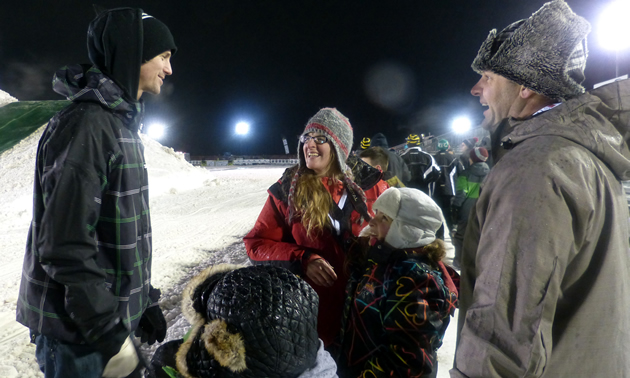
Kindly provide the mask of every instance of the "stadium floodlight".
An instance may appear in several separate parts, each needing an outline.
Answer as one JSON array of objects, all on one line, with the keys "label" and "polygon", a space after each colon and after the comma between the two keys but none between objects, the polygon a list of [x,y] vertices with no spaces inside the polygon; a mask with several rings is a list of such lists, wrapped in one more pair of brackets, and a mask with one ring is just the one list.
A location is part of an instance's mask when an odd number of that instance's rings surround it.
[{"label": "stadium floodlight", "polygon": [[249,133],[250,125],[246,122],[238,122],[235,127],[235,130],[236,134],[241,135],[246,135]]},{"label": "stadium floodlight", "polygon": [[472,123],[469,118],[465,117],[459,117],[455,119],[454,119],[452,123],[452,128],[454,132],[458,134],[462,134],[465,133],[471,129]]},{"label": "stadium floodlight", "polygon": [[148,128],[146,134],[151,138],[155,140],[159,140],[160,139],[165,135],[165,131],[166,127],[163,124],[159,123],[152,123]]},{"label": "stadium floodlight", "polygon": [[608,5],[601,14],[599,20],[599,42],[602,48],[609,50],[613,50],[617,51],[627,49],[630,45],[630,38],[627,37],[630,35],[630,24],[628,20],[630,17],[630,3],[627,0],[614,2]]},{"label": "stadium floodlight", "polygon": [[598,27],[599,41],[601,47],[607,50],[615,51],[615,71],[616,77],[619,77],[618,60],[619,52],[630,47],[630,24],[628,20],[630,17],[630,2],[626,0],[621,0],[609,4],[600,15]]}]

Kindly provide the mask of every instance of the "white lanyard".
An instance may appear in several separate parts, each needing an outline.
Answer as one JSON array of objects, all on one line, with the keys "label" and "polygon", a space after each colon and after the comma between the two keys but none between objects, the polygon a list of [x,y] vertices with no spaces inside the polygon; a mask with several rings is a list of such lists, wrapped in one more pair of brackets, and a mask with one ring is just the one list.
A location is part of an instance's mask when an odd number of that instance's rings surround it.
[{"label": "white lanyard", "polygon": [[[328,214],[328,216],[334,229],[336,230],[338,236],[339,234],[340,236],[340,223],[339,221],[332,218],[330,214]],[[339,208],[343,210],[347,197],[347,192],[344,187],[344,191],[341,198],[340,199],[338,204],[337,204]]]}]

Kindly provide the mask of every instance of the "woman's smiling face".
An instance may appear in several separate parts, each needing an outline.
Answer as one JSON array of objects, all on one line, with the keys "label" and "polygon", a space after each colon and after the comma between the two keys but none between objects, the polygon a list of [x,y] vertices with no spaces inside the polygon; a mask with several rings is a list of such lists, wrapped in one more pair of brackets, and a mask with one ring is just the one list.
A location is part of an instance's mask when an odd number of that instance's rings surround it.
[{"label": "woman's smiling face", "polygon": [[[307,138],[310,139],[303,144],[303,151],[306,164],[307,167],[315,172],[317,176],[325,176],[328,172],[331,161],[331,144],[328,142],[321,144],[316,143],[313,138]],[[312,132],[304,135],[312,137],[322,136],[322,134]]]}]

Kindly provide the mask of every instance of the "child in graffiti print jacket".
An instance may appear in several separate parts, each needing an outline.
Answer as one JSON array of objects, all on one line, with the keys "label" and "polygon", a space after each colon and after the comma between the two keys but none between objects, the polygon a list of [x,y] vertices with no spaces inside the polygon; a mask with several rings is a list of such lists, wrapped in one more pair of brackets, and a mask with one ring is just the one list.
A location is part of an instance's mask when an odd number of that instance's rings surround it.
[{"label": "child in graffiti print jacket", "polygon": [[341,356],[339,360],[339,377],[435,377],[437,373],[436,351],[441,345],[447,327],[457,305],[457,287],[460,279],[455,271],[442,263],[445,251],[443,242],[434,236],[443,223],[443,217],[440,209],[431,198],[419,190],[410,188],[390,188],[381,195],[373,205],[376,215],[349,252],[348,268],[352,275],[348,285]]}]

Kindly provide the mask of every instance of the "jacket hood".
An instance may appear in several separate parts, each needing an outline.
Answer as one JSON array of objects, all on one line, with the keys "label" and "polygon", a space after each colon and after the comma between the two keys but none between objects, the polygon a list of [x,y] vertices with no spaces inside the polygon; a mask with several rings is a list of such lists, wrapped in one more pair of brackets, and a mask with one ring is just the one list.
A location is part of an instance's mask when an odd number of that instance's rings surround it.
[{"label": "jacket hood", "polygon": [[479,162],[473,164],[468,167],[467,171],[469,171],[469,174],[472,175],[480,177],[484,177],[489,173],[490,169],[487,163],[483,162]]},{"label": "jacket hood", "polygon": [[137,101],[137,95],[142,61],[143,39],[142,10],[131,8],[118,8],[102,12],[89,24],[87,44],[90,61],[104,74],[112,79],[124,92],[123,98],[129,102]]},{"label": "jacket hood", "polygon": [[377,133],[372,137],[371,142],[371,147],[381,147],[385,149],[389,148],[387,139],[386,139],[385,135],[381,133]]},{"label": "jacket hood", "polygon": [[143,114],[143,103],[138,101],[128,101],[123,98],[124,92],[113,80],[103,74],[98,68],[87,65],[81,65],[77,64],[63,67],[56,72],[53,78],[53,90],[74,102],[91,102],[99,104],[108,109],[119,116],[127,126],[131,126],[132,129],[136,130]]},{"label": "jacket hood", "polygon": [[540,114],[536,116],[536,122],[526,122],[530,119],[509,119],[510,124],[513,128],[512,132],[502,139],[503,146],[507,148],[524,140],[539,136],[556,136],[565,138],[582,146],[587,149],[609,166],[619,180],[630,180],[630,151],[626,142],[630,136],[630,80],[623,80],[606,85],[565,102],[553,109]]},{"label": "jacket hood", "polygon": [[320,344],[317,333],[317,321],[319,298],[311,286],[286,269],[269,265],[242,267],[226,264],[209,267],[190,282],[183,293],[182,311],[192,326],[191,335],[179,348],[176,356],[177,370],[185,376],[210,377],[217,373],[222,376],[249,378],[264,376],[282,378],[295,377],[316,365]]}]

